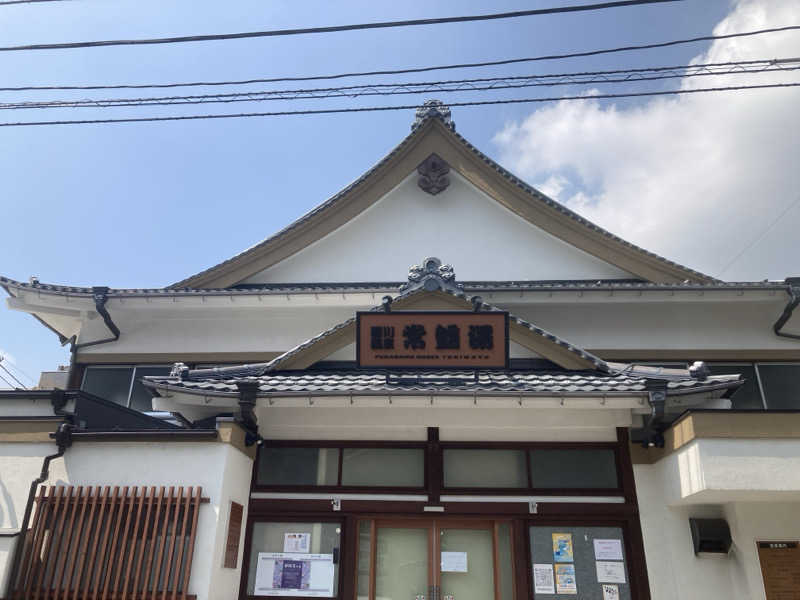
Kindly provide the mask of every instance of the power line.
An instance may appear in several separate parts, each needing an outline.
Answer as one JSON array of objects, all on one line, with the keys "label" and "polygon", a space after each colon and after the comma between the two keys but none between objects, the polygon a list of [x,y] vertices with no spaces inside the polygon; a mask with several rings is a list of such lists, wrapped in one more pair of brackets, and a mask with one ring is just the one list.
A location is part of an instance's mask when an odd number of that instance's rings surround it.
[{"label": "power line", "polygon": [[[0,369],[2,369],[6,373],[23,389],[27,389],[26,385],[24,384],[18,379],[0,362]],[[4,381],[6,381],[7,382],[8,381],[4,379]]]},{"label": "power line", "polygon": [[28,374],[15,364],[9,360],[8,356],[0,355],[0,362],[4,362],[18,372],[23,376],[33,383],[34,381]]},{"label": "power line", "polygon": [[[245,113],[167,116],[163,117],[140,117],[82,120],[65,120],[18,122],[8,122],[0,123],[0,127],[94,124],[174,121],[278,116],[353,113],[404,110],[418,109],[419,105],[405,105],[306,110]],[[688,89],[645,92],[639,92],[536,98],[458,102],[448,103],[448,107],[477,106],[553,102],[571,100],[582,100],[680,95],[701,93],[761,89],[799,87],[800,82]]]},{"label": "power line", "polygon": [[764,237],[783,217],[800,203],[800,196],[794,201],[771,221],[767,227],[755,238],[731,259],[719,273],[719,277],[723,274],[734,264],[739,260],[743,254],[749,250],[764,238]]},{"label": "power line", "polygon": [[10,389],[14,389],[16,387],[9,383],[1,374],[0,376],[0,380],[1,380],[6,383],[6,384]]},{"label": "power line", "polygon": [[468,91],[490,91],[547,86],[623,83],[703,76],[753,74],[781,71],[786,72],[800,69],[800,64],[788,66],[792,63],[800,63],[800,58],[785,58],[665,67],[642,68],[626,70],[600,71],[589,73],[569,73],[410,83],[394,83],[293,90],[273,90],[196,95],[98,99],[27,101],[0,103],[0,110],[61,108],[111,108],[137,106],[182,105],[336,98],[342,97],[383,96]]},{"label": "power line", "polygon": [[0,6],[9,5],[23,4],[34,3],[51,2],[55,2],[68,1],[66,0],[8,0],[0,2]]},{"label": "power line", "polygon": [[776,28],[772,28],[728,34],[696,37],[641,45],[635,45],[571,53],[547,55],[490,61],[412,68],[343,73],[330,75],[321,75],[298,77],[261,78],[242,80],[167,83],[157,84],[78,85],[52,86],[32,86],[0,87],[0,91],[67,90],[128,89],[191,87],[240,85],[297,81],[327,80],[380,75],[393,75],[457,69],[507,65],[520,63],[575,58],[622,52],[660,48],[691,43],[695,43],[789,31],[800,29],[800,24]]},{"label": "power line", "polygon": [[220,34],[181,36],[158,38],[89,41],[62,43],[34,44],[0,47],[0,51],[47,50],[85,48],[132,45],[145,45],[223,40],[324,33],[428,25],[494,20],[564,13],[590,11],[631,6],[671,2],[681,2],[685,0],[618,0],[609,2],[538,9],[490,14],[367,23],[320,27]]}]

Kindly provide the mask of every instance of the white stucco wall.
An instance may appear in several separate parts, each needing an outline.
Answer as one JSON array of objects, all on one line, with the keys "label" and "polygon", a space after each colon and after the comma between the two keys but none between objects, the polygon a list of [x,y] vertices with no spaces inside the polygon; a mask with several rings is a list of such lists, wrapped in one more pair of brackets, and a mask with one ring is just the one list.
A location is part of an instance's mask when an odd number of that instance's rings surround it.
[{"label": "white stucco wall", "polygon": [[[757,541],[791,540],[800,541],[800,502],[785,502],[785,488],[797,481],[797,467],[786,468],[787,447],[778,440],[700,440],[713,443],[706,447],[693,446],[682,458],[677,452],[651,465],[634,465],[634,471],[652,600],[764,600],[765,596],[756,546]],[[728,557],[694,556],[688,518],[726,518],[731,530],[733,545]],[[696,493],[694,487],[714,485],[716,494]],[[763,501],[753,502],[742,499],[757,497]]]},{"label": "white stucco wall", "polygon": [[[122,442],[76,442],[68,449],[64,458],[53,460],[47,485],[202,486],[204,495],[210,499],[210,503],[201,505],[188,593],[197,594],[198,600],[237,599],[240,570],[223,568],[224,549],[230,501],[239,502],[247,511],[252,465],[251,459],[231,445],[214,441],[206,442],[128,443]],[[39,474],[43,456],[56,452],[54,444],[0,444],[0,510],[2,514],[2,527],[17,526],[21,520],[31,480]],[[4,586],[13,541],[0,538],[0,580]],[[240,540],[238,564],[241,568],[244,538],[244,526]]]},{"label": "white stucco wall", "polygon": [[473,186],[457,173],[451,171],[449,188],[433,197],[417,187],[417,173],[411,175],[374,205],[343,226],[307,248],[245,281],[249,283],[272,282],[310,282],[383,281],[395,279],[427,256],[435,256],[457,267],[457,276],[463,280],[566,279],[625,278],[631,275],[556,238],[519,217]]}]

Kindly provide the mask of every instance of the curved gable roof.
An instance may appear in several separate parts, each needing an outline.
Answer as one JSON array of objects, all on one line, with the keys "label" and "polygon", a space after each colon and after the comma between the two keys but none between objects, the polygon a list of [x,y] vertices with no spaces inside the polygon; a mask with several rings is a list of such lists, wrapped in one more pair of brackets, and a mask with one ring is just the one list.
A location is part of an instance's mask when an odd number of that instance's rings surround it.
[{"label": "curved gable roof", "polygon": [[362,176],[328,200],[271,237],[227,260],[168,287],[171,288],[218,288],[229,287],[289,257],[343,225],[382,198],[432,153],[436,153],[471,183],[505,207],[546,232],[600,259],[653,283],[712,282],[713,278],[666,259],[623,240],[589,221],[525,183],[478,150],[434,115],[430,116],[385,157]]}]

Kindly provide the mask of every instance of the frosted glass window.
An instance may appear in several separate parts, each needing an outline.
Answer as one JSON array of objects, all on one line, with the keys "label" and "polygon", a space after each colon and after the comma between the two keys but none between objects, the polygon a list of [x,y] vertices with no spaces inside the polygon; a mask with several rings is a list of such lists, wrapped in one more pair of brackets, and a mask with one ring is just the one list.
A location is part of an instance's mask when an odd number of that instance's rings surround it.
[{"label": "frosted glass window", "polygon": [[444,487],[451,488],[525,488],[529,485],[526,470],[525,451],[521,450],[491,449],[444,449]]},{"label": "frosted glass window", "polygon": [[306,485],[310,486],[337,485],[338,475],[338,448],[278,447],[261,447],[260,449],[257,478],[257,485]]},{"label": "frosted glass window", "polygon": [[758,368],[768,409],[800,409],[800,365],[781,365],[759,364]]},{"label": "frosted glass window", "polygon": [[127,407],[133,371],[133,367],[90,367],[86,369],[81,389],[89,393]]},{"label": "frosted glass window", "polygon": [[531,471],[532,487],[537,488],[617,488],[619,484],[617,479],[615,453],[610,449],[538,449],[531,451]]},{"label": "frosted glass window", "polygon": [[341,531],[340,523],[312,522],[303,523],[297,522],[255,522],[252,527],[251,550],[250,550],[247,588],[248,594],[253,594],[255,587],[255,581],[259,552],[284,552],[285,533],[305,533],[310,534],[309,554],[326,554],[333,555],[334,569],[334,580],[333,587],[335,596],[338,588],[339,568],[339,554]]},{"label": "frosted glass window", "polygon": [[343,450],[342,481],[342,486],[380,486],[403,487],[424,487],[424,449],[418,448],[346,448]]}]

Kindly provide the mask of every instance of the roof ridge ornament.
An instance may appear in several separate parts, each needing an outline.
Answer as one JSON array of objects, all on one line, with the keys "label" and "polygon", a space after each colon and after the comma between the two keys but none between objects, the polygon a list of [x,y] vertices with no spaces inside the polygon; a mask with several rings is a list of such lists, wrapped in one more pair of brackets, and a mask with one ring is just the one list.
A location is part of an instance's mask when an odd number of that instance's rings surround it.
[{"label": "roof ridge ornament", "polygon": [[435,257],[427,257],[418,265],[411,266],[408,275],[408,282],[400,287],[401,294],[405,295],[421,289],[428,291],[435,291],[440,290],[454,293],[460,296],[465,294],[462,286],[455,283],[455,274],[452,265],[442,264],[441,260]]},{"label": "roof ridge ornament", "polygon": [[437,118],[441,120],[445,126],[454,131],[455,131],[455,123],[452,121],[450,108],[441,101],[436,99],[425,100],[422,106],[420,106],[416,109],[415,118],[410,130],[414,131],[420,127],[428,118]]}]

